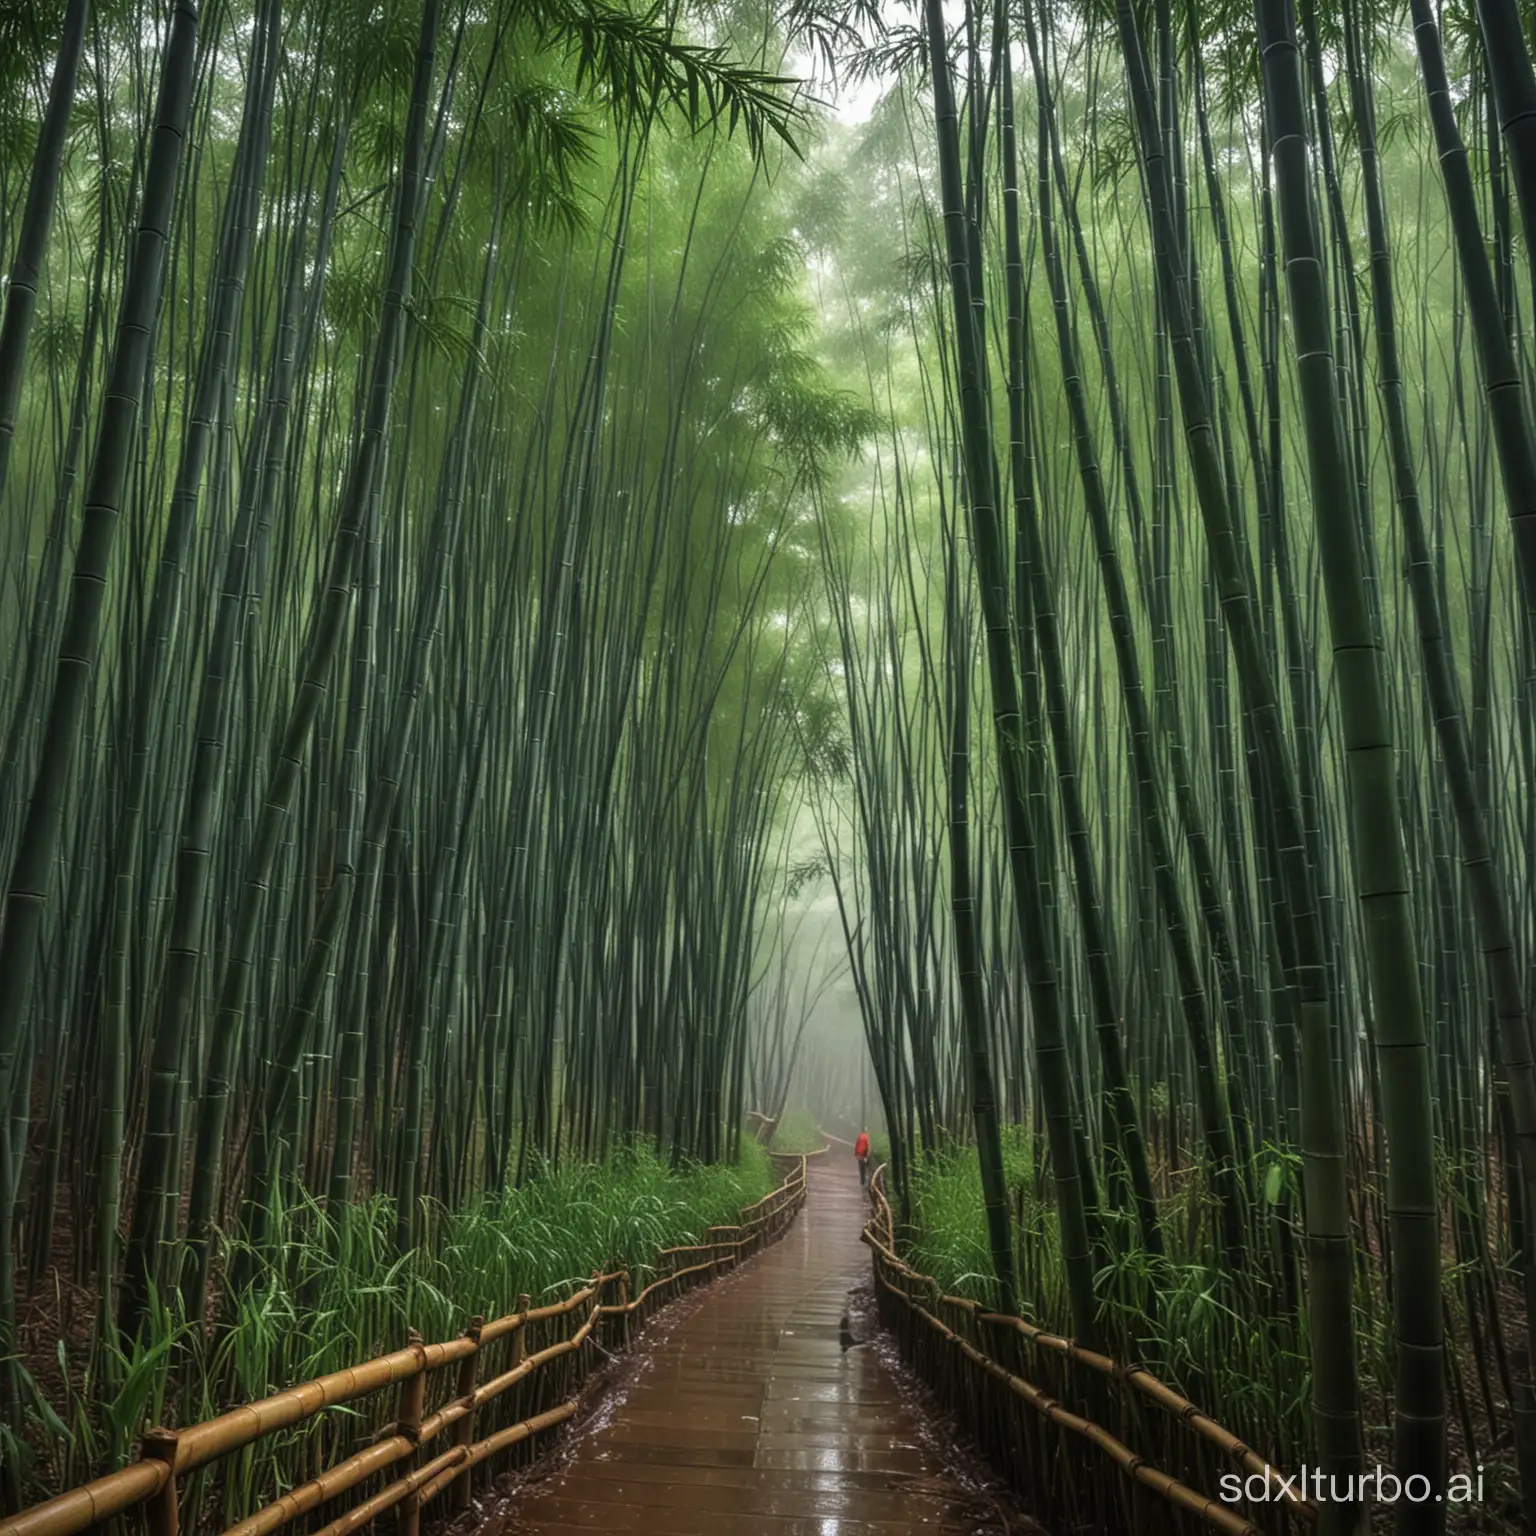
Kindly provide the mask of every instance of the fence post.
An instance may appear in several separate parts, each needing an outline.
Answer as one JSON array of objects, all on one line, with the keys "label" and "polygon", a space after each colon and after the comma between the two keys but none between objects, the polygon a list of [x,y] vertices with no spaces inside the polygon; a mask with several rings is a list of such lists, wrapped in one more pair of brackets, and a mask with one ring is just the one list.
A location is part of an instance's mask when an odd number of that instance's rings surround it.
[{"label": "fence post", "polygon": [[526,1352],[526,1332],[527,1324],[526,1315],[531,1305],[531,1296],[527,1293],[520,1293],[517,1299],[517,1313],[521,1320],[511,1336],[509,1367],[514,1367],[521,1364]]},{"label": "fence post", "polygon": [[148,1536],[178,1536],[179,1515],[175,1463],[179,1435],[177,1431],[161,1428],[152,1428],[146,1432],[141,1441],[142,1458],[163,1461],[169,1470],[162,1488],[144,1505]]},{"label": "fence post", "polygon": [[727,1262],[726,1242],[724,1235],[730,1228],[714,1226],[709,1228],[706,1234],[711,1249],[711,1265],[710,1280],[716,1279]]},{"label": "fence post", "polygon": [[618,1304],[622,1310],[618,1314],[619,1327],[617,1333],[621,1347],[627,1349],[631,1338],[631,1315],[628,1309],[629,1299],[629,1273],[626,1269],[620,1273],[618,1284]]},{"label": "fence post", "polygon": [[[421,1334],[412,1327],[408,1332],[407,1346],[416,1358],[416,1370],[401,1382],[398,1403],[396,1429],[415,1445],[418,1441],[424,1409],[426,1380],[424,1347]],[[398,1505],[397,1529],[400,1536],[420,1536],[420,1491],[412,1491]],[[416,1459],[414,1452],[405,1465],[412,1466]]]},{"label": "fence post", "polygon": [[574,1387],[578,1392],[586,1380],[588,1364],[592,1359],[597,1345],[601,1322],[601,1305],[606,1283],[603,1278],[603,1271],[599,1268],[592,1272],[592,1284],[593,1294],[586,1322],[592,1326],[586,1340],[577,1348],[573,1364]]},{"label": "fence post", "polygon": [[[481,1331],[485,1320],[481,1314],[471,1318],[464,1332],[464,1337],[471,1339],[476,1347],[460,1363],[455,1395],[461,1400],[470,1397],[475,1389],[478,1370],[478,1356]],[[450,1509],[455,1514],[463,1514],[470,1507],[471,1473],[466,1469],[450,1486]],[[472,1407],[456,1424],[454,1430],[454,1444],[467,1449],[473,1442],[474,1411]]]},{"label": "fence post", "polygon": [[[532,1299],[527,1293],[519,1293],[516,1304],[516,1312],[520,1320],[509,1336],[508,1359],[508,1369],[514,1369],[522,1364],[526,1354],[527,1314]],[[509,1408],[504,1412],[514,1420],[525,1416],[520,1410],[533,1400],[533,1392],[526,1382],[514,1388],[515,1397],[509,1400]]]}]

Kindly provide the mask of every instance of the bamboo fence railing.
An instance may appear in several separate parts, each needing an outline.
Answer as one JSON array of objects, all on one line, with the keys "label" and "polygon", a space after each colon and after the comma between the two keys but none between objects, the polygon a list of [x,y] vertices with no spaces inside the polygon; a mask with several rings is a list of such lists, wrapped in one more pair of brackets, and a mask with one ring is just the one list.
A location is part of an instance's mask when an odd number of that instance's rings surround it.
[{"label": "bamboo fence railing", "polygon": [[[1312,1531],[1318,1510],[1288,1487],[1283,1475],[1234,1435],[1142,1367],[1125,1364],[1035,1327],[1021,1317],[990,1312],[973,1300],[943,1293],[935,1279],[916,1272],[896,1254],[893,1217],[883,1191],[883,1166],[870,1181],[872,1215],[862,1235],[872,1254],[877,1304],[905,1359],[964,1423],[997,1469],[1031,1498],[1033,1514],[1050,1526],[1076,1521],[1091,1529],[1136,1531],[1141,1536],[1207,1528],[1232,1536],[1280,1536],[1281,1532]],[[1272,1492],[1253,1519],[1190,1484],[1215,1478],[1223,1469],[1244,1479],[1262,1477]],[[1072,1436],[1091,1442],[1124,1474],[1123,1480],[1070,1475]],[[1158,1469],[1173,1460],[1191,1483]],[[1073,1412],[1060,1399],[1069,1395],[1093,1413]],[[1026,1374],[1026,1349],[1035,1368]],[[1116,1433],[1099,1420],[1116,1421]],[[1153,1447],[1144,1455],[1133,1443]]]},{"label": "bamboo fence railing", "polygon": [[[143,1436],[139,1461],[0,1521],[0,1536],[74,1536],[119,1515],[140,1510],[147,1536],[179,1536],[184,1479],[225,1457],[333,1409],[392,1387],[396,1392],[395,1416],[365,1447],[222,1530],[224,1536],[266,1536],[347,1493],[357,1499],[319,1530],[316,1536],[344,1536],[394,1508],[400,1536],[418,1536],[422,1510],[446,1491],[451,1514],[469,1508],[470,1470],[574,1416],[600,1328],[618,1348],[629,1344],[636,1327],[685,1291],[719,1276],[781,1237],[805,1200],[807,1158],[798,1155],[780,1186],[744,1211],[737,1226],[710,1227],[703,1243],[660,1250],[657,1278],[630,1298],[628,1270],[598,1273],[566,1300],[535,1308],[522,1296],[518,1312],[488,1321],[476,1316],[456,1339],[428,1344],[412,1329],[406,1347],[229,1411],[212,1420],[175,1429],[153,1428]],[[477,1418],[510,1396],[518,1409],[517,1419],[476,1438]],[[453,1390],[432,1411],[427,1408],[429,1382],[453,1366]],[[501,1370],[479,1381],[481,1363],[498,1344],[506,1346]]]}]

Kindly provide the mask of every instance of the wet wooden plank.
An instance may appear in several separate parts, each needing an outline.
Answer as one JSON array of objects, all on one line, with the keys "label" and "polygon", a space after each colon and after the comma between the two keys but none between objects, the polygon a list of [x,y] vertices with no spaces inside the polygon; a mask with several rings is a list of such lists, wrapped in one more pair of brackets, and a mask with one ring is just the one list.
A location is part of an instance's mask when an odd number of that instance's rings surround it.
[{"label": "wet wooden plank", "polygon": [[707,1294],[694,1314],[659,1341],[621,1400],[594,1422],[561,1472],[521,1493],[490,1517],[480,1536],[548,1536],[554,1532],[607,1531],[659,1536],[971,1536],[1000,1531],[950,1479],[878,1356],[866,1347],[843,1348],[839,1332],[849,1290],[867,1275],[868,1257],[858,1238],[865,1207],[854,1172],[836,1163],[813,1167],[807,1206],[786,1238]]}]

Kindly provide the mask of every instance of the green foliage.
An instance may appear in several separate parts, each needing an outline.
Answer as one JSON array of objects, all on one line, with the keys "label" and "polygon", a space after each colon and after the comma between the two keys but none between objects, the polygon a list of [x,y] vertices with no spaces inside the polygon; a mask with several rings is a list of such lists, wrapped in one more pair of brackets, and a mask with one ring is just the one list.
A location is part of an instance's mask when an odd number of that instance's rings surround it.
[{"label": "green foliage", "polygon": [[[444,1331],[615,1258],[642,1267],[657,1243],[730,1218],[767,1172],[732,1170],[744,1038],[783,1027],[754,1008],[763,893],[778,889],[779,832],[805,775],[838,771],[841,731],[805,600],[824,489],[873,417],[816,358],[803,243],[788,231],[800,113],[759,35],[741,42],[699,15],[600,0],[436,6],[417,0],[244,0],[210,11],[184,61],[191,114],[165,236],[165,282],[132,334],[149,349],[108,567],[85,590],[101,594],[99,651],[78,675],[79,731],[46,734],[60,633],[118,313],[135,284],[134,233],[167,31],[155,0],[93,6],[20,393],[12,468],[0,496],[0,652],[0,849],[9,872],[46,748],[74,763],[51,835],[72,848],[40,917],[37,978],[5,995],[0,1094],[37,1080],[17,1145],[43,1171],[0,1209],[6,1254],[40,1234],[28,1274],[0,1279],[0,1337],[20,1296],[55,1266],[108,1314],[72,1353],[55,1423],[25,1397],[28,1379],[55,1393],[50,1340],[0,1375],[0,1398],[50,1450],[29,1487],[48,1493],[126,1453],[151,1379],[172,1421],[396,1342],[405,1324]],[[9,252],[41,90],[32,51],[0,62],[0,133],[18,135],[0,173],[0,240]],[[578,1171],[650,1136],[614,1194]]]},{"label": "green foliage", "polygon": [[[1219,1266],[1207,1260],[1177,1261],[1150,1254],[1140,1245],[1130,1216],[1105,1212],[1112,1245],[1094,1279],[1115,1356],[1141,1362],[1223,1424],[1261,1425],[1271,1448],[1305,1446],[1309,1440],[1310,1371],[1300,1319],[1283,1320],[1274,1308],[1233,1307]],[[909,1225],[900,1230],[902,1255],[917,1271],[934,1276],[944,1291],[996,1305],[978,1161],[973,1147],[956,1146],[923,1160],[913,1172]],[[1070,1317],[1049,1190],[1040,1186],[1033,1137],[1021,1126],[1010,1126],[1003,1142],[1021,1281],[1021,1315],[1053,1332],[1070,1334]],[[1190,1190],[1159,1200],[1163,1228],[1176,1231],[1193,1197]]]},{"label": "green foliage", "polygon": [[513,0],[515,14],[529,27],[540,46],[561,50],[574,70],[576,89],[595,88],[629,115],[636,116],[670,106],[697,127],[724,118],[728,134],[741,125],[754,156],[763,154],[770,133],[795,151],[792,126],[799,112],[784,100],[783,90],[794,81],[734,61],[723,46],[706,47],[683,40],[669,20],[671,10],[661,3],[639,13],[602,0],[541,0],[535,5]]},{"label": "green foliage", "polygon": [[[329,1211],[304,1193],[273,1200],[259,1241],[237,1230],[220,1242],[225,1266],[245,1259],[250,1279],[226,1298],[217,1329],[207,1336],[154,1297],[148,1336],[110,1359],[70,1360],[58,1346],[67,1399],[56,1408],[28,1375],[27,1431],[43,1447],[39,1458],[25,1447],[25,1463],[38,1486],[61,1487],[132,1459],[138,1438],[149,1424],[193,1422],[401,1347],[412,1326],[431,1342],[455,1336],[475,1314],[491,1318],[515,1311],[522,1293],[541,1305],[582,1286],[594,1270],[629,1269],[634,1293],[652,1277],[658,1249],[700,1241],[710,1226],[729,1225],[777,1183],[765,1151],[744,1138],[739,1162],[707,1165],[686,1160],[676,1169],[642,1138],[615,1150],[604,1164],[569,1163],[499,1192],[483,1192],[458,1209],[435,1208],[422,1246],[401,1254],[392,1202],[383,1196]],[[290,1488],[337,1421],[374,1418],[392,1405],[371,1400],[327,1414],[287,1435],[271,1437],[220,1469],[227,1510],[249,1509],[263,1489]]]},{"label": "green foliage", "polygon": [[[769,1145],[771,1151],[803,1154],[817,1151],[826,1144],[814,1116],[804,1109],[787,1109],[779,1120]],[[837,1155],[841,1149],[834,1145],[828,1156]]]}]

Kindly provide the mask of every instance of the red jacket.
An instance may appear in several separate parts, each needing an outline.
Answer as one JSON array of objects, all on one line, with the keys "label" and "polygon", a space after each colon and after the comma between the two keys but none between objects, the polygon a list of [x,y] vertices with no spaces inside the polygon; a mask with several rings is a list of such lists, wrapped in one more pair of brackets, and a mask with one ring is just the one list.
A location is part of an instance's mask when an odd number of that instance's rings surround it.
[{"label": "red jacket", "polygon": [[862,1160],[869,1156],[869,1139],[867,1134],[861,1132],[854,1146],[855,1157]]}]

